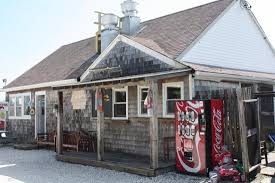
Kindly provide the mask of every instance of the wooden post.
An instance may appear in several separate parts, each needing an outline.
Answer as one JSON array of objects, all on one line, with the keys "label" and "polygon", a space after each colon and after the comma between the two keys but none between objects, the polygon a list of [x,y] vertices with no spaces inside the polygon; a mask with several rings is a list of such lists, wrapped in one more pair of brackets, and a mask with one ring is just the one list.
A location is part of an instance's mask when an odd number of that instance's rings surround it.
[{"label": "wooden post", "polygon": [[[273,97],[273,107],[274,105],[273,109],[274,123],[274,128],[275,126],[275,97]],[[275,85],[273,85],[273,92],[275,92]]]},{"label": "wooden post", "polygon": [[248,150],[247,139],[247,128],[245,123],[244,108],[244,104],[242,98],[242,92],[241,88],[238,88],[237,91],[238,110],[239,118],[240,136],[241,146],[242,156],[242,160],[244,169],[244,173],[247,175],[249,172],[250,165],[249,164]]},{"label": "wooden post", "polygon": [[[257,104],[256,109],[256,114],[255,114],[257,117],[257,138],[258,142],[257,146],[258,150],[258,157],[254,157],[257,158],[259,159],[257,159],[260,164],[261,160],[261,99],[260,97],[256,100],[258,100],[256,106]],[[258,84],[254,84],[253,87],[253,93],[258,93],[259,91],[259,89]]]},{"label": "wooden post", "polygon": [[158,146],[159,142],[158,131],[158,110],[158,86],[157,81],[153,80],[151,84],[152,93],[153,105],[152,111],[152,115],[150,119],[150,148],[151,146],[150,153],[151,151],[150,158],[150,167],[153,169],[157,169],[158,167]]},{"label": "wooden post", "polygon": [[192,98],[195,97],[195,92],[194,94],[195,88],[194,84],[195,86],[194,80],[192,74],[189,74],[189,78],[188,76],[189,82],[189,100],[190,100],[194,99]]},{"label": "wooden post", "polygon": [[[103,161],[104,157],[104,114],[103,110],[99,110],[97,107],[97,160],[99,161]],[[96,91],[96,95],[100,94],[101,92],[102,102],[102,108],[104,109],[103,103],[103,99],[102,90],[101,88],[97,88]],[[98,98],[96,99],[99,100]],[[95,96],[97,97],[99,96]]]},{"label": "wooden post", "polygon": [[57,119],[57,137],[56,141],[57,149],[57,154],[59,155],[63,153],[63,148],[62,150],[63,144],[63,94],[62,92],[58,92],[58,102]]}]

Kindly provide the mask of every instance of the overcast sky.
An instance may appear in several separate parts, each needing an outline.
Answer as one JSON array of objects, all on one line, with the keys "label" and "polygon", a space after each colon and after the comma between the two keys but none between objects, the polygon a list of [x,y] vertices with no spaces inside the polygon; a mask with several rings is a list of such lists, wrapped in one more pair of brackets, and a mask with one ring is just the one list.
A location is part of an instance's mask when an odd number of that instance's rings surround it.
[{"label": "overcast sky", "polygon": [[[93,23],[97,18],[94,11],[99,11],[121,15],[120,5],[124,0],[33,0],[0,0],[0,89],[2,86],[2,79],[5,78],[10,82],[43,59],[61,46],[73,42],[90,37],[94,36],[96,31],[96,27]],[[213,0],[136,0],[139,4],[139,15],[143,21],[186,9],[213,1]],[[275,45],[275,23],[274,25],[275,13],[274,9],[275,5],[275,0],[248,0],[252,6],[252,10],[268,36],[273,45]],[[3,100],[3,94],[0,94],[0,100]]]}]

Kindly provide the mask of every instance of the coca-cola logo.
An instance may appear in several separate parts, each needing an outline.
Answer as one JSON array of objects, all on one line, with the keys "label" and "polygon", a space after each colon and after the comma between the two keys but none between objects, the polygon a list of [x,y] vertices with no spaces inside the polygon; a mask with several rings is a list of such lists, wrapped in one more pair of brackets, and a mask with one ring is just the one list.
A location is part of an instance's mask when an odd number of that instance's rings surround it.
[{"label": "coca-cola logo", "polygon": [[218,109],[217,111],[214,107],[213,112],[213,117],[212,122],[213,120],[213,126],[215,131],[214,136],[214,142],[213,146],[216,153],[219,154],[221,152],[222,148],[223,136],[222,131],[223,133],[222,120],[222,111]]}]

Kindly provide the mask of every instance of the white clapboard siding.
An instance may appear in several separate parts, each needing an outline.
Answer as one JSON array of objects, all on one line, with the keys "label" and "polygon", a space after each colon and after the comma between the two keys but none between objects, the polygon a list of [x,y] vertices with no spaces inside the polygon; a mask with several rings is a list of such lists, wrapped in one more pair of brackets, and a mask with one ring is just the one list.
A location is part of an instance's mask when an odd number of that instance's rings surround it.
[{"label": "white clapboard siding", "polygon": [[249,13],[248,10],[242,7],[238,0],[216,23],[191,49],[184,54],[181,60],[192,63],[201,64],[220,67],[237,69],[242,70],[254,71],[271,73],[275,73],[275,55],[271,48],[264,38],[264,36],[255,22]]}]

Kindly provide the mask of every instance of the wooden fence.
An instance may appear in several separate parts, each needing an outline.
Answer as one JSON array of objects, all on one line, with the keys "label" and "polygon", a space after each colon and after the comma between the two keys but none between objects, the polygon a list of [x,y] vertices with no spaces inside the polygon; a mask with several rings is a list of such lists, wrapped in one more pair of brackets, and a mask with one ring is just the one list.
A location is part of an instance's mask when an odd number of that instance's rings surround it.
[{"label": "wooden fence", "polygon": [[260,159],[260,125],[259,111],[260,111],[258,99],[253,99],[253,87],[247,87],[245,88],[230,88],[214,90],[207,92],[208,91],[197,92],[195,99],[224,99],[224,106],[225,134],[225,143],[230,151],[233,153],[233,158],[240,160],[242,160],[246,174],[255,169],[259,165]]}]

